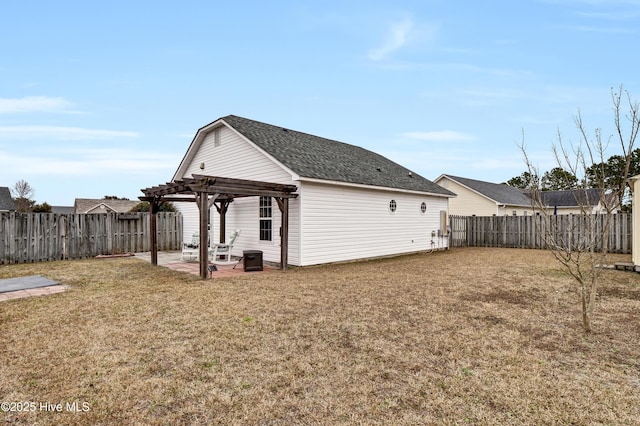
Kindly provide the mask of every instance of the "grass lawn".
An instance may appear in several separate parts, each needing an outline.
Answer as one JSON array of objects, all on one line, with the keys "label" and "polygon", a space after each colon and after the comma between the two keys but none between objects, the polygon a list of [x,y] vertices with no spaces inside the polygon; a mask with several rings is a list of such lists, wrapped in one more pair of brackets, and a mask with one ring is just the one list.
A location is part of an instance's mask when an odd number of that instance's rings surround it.
[{"label": "grass lawn", "polygon": [[[9,424],[105,424],[237,424],[287,425],[292,424],[463,424],[486,425],[522,424],[623,425],[640,424],[640,274],[606,270],[600,290],[592,335],[582,332],[577,288],[547,251],[469,248],[365,262],[304,268],[208,281],[129,258],[0,266],[0,278],[41,274],[71,287],[63,294],[0,302],[0,401],[35,402],[33,412],[0,412],[0,420]],[[62,413],[49,410],[39,404],[62,404]],[[631,256],[617,256],[613,260],[629,260]],[[75,402],[80,412],[68,411]]]}]

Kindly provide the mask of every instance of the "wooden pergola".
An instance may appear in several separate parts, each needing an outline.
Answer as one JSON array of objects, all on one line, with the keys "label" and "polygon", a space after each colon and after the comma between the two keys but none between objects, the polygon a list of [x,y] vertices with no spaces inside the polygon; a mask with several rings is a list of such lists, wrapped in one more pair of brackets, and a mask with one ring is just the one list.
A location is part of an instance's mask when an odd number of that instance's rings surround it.
[{"label": "wooden pergola", "polygon": [[297,198],[297,186],[257,181],[194,174],[192,177],[140,190],[145,194],[138,199],[150,202],[150,215],[151,261],[153,265],[157,265],[158,246],[157,241],[157,213],[162,202],[196,202],[199,210],[199,251],[200,275],[202,279],[206,279],[208,274],[208,218],[210,207],[214,204],[220,216],[220,242],[225,243],[226,214],[229,204],[236,198],[258,196],[269,196],[275,199],[282,214],[280,263],[283,270],[287,268],[288,260],[288,234],[289,198]]}]

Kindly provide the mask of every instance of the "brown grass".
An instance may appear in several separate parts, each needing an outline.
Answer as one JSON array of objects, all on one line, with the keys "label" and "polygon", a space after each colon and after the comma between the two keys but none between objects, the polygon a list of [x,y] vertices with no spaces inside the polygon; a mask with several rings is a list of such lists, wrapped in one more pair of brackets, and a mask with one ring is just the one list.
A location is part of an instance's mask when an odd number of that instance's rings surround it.
[{"label": "brown grass", "polygon": [[44,411],[0,413],[0,418],[10,424],[238,424],[282,425],[297,424],[532,424],[640,424],[640,274],[607,270],[600,290],[594,324],[595,334],[582,332],[576,287],[547,252],[509,249],[458,249],[450,251],[349,264],[315,267],[207,281],[131,259],[94,260],[1,266],[0,278],[42,273],[71,287],[66,293],[0,303],[0,401],[63,402],[87,402],[90,411],[53,413]]}]

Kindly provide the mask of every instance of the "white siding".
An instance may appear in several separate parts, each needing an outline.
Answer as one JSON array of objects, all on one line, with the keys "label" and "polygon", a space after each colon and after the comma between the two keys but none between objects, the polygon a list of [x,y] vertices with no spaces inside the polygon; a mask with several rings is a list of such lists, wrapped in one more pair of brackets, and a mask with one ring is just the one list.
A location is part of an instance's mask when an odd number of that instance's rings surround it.
[{"label": "white siding", "polygon": [[[203,174],[215,176],[262,181],[287,184],[291,183],[291,175],[273,161],[268,158],[254,146],[239,136],[233,131],[225,126],[217,130],[220,134],[220,145],[214,147],[214,131],[207,134],[197,151],[191,163],[186,169],[185,176],[189,177],[193,174]],[[205,165],[204,169],[200,169],[201,162]]]},{"label": "white siding", "polygon": [[199,215],[197,206],[195,202],[180,202],[176,203],[173,203],[177,210],[182,214],[183,218],[183,242],[191,242],[193,234],[199,232]]},{"label": "white siding", "polygon": [[[304,182],[301,189],[302,244],[302,265],[308,265],[406,253],[430,249],[432,239],[435,244],[434,248],[444,248],[448,245],[446,238],[432,238],[432,231],[437,232],[440,226],[440,210],[447,210],[447,199],[442,197],[433,197],[389,191],[372,190],[333,185]],[[397,210],[392,214],[389,209],[389,202],[393,199],[397,204]],[[427,204],[426,214],[421,213],[420,206],[423,201]]]},{"label": "white siding", "polygon": [[[275,200],[272,201],[272,241],[259,241],[259,197],[250,197],[235,200],[230,206],[227,215],[227,236],[235,229],[240,229],[241,233],[234,246],[233,254],[239,256],[243,250],[259,250],[263,252],[263,259],[269,262],[280,263],[280,245],[281,213]],[[289,206],[289,244],[288,263],[294,265],[300,265],[299,237],[300,221],[299,203],[297,199],[290,199]],[[217,224],[214,228],[215,240],[218,241],[218,228]],[[216,213],[214,223],[218,223],[218,217]]]}]

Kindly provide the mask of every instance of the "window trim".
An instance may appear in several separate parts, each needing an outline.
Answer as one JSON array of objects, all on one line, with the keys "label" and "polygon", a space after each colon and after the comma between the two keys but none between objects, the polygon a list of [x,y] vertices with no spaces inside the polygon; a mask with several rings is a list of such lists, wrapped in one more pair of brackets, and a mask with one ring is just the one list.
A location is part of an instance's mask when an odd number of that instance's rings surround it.
[{"label": "window trim", "polygon": [[[258,224],[259,242],[273,242],[273,202],[272,197],[268,196],[259,196],[259,217]],[[265,225],[263,228],[263,224]]]}]

